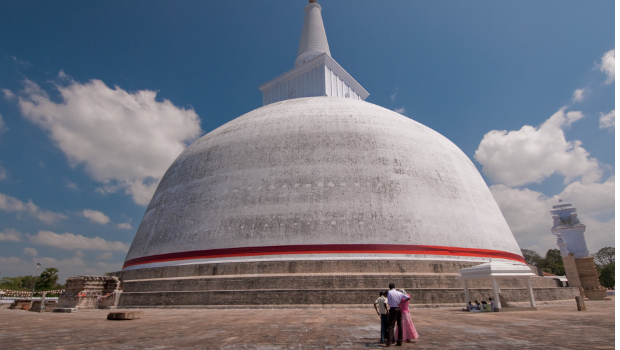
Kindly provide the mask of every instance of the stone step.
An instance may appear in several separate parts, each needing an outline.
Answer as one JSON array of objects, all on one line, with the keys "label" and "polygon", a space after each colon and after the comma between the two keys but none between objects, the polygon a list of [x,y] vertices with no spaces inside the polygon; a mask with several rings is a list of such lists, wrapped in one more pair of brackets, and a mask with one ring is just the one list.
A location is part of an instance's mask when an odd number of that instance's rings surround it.
[{"label": "stone step", "polygon": [[[177,278],[159,278],[123,281],[123,292],[130,292],[185,291],[228,290],[268,290],[272,289],[289,290],[322,289],[344,289],[369,288],[378,290],[386,290],[389,283],[394,283],[399,288],[411,289],[432,288],[453,288],[462,289],[462,282],[456,279],[457,274],[438,274],[394,273],[390,274],[380,273],[303,274],[230,275],[181,277]],[[526,288],[526,282],[522,279],[500,279],[500,288]],[[555,281],[536,276],[532,281],[533,287],[556,287]],[[489,280],[473,280],[468,282],[469,288],[492,288]]]},{"label": "stone step", "polygon": [[[378,294],[383,289],[365,288],[356,289],[277,289],[182,291],[126,292],[122,293],[119,303],[119,307],[128,308],[151,307],[155,305],[162,307],[191,307],[197,305],[299,305],[326,304],[347,305],[356,304],[365,304],[372,305]],[[412,304],[451,304],[458,303],[465,304],[463,288],[439,288],[413,289],[408,290],[412,297]],[[534,288],[535,299],[541,301],[566,300],[572,299],[579,294],[579,290],[573,287],[555,288]],[[503,297],[510,302],[525,302],[529,300],[528,291],[524,288],[503,288],[501,292]],[[472,300],[487,300],[493,293],[490,288],[471,288],[470,293]]]}]

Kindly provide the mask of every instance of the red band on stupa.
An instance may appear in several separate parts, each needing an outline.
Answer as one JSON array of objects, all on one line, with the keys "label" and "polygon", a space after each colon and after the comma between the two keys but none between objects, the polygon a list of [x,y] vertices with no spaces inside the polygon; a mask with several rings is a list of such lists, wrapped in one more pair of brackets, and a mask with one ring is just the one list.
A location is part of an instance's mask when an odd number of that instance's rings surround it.
[{"label": "red band on stupa", "polygon": [[232,248],[201,250],[160,254],[136,258],[129,260],[124,263],[123,269],[131,266],[172,261],[231,257],[277,255],[302,254],[400,254],[460,256],[494,258],[512,260],[525,263],[524,258],[517,254],[502,251],[482,249],[418,245],[364,244],[327,244],[325,245],[292,245]]}]

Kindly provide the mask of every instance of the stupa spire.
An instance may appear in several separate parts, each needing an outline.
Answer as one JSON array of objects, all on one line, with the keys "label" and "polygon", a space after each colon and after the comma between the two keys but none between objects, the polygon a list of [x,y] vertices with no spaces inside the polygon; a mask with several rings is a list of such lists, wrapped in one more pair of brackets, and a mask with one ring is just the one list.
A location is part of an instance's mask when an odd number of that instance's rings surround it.
[{"label": "stupa spire", "polygon": [[361,85],[334,60],[331,56],[321,14],[322,7],[314,0],[310,0],[309,4],[305,6],[305,16],[295,68],[259,86],[259,88],[263,93],[263,104],[266,105],[285,100],[297,98],[325,96],[347,98],[359,100],[365,100],[369,94]]},{"label": "stupa spire", "polygon": [[295,65],[296,67],[303,64],[313,58],[324,53],[331,56],[322,18],[321,14],[322,8],[315,0],[310,0],[308,5],[304,8],[305,12],[305,16],[298,52],[298,56]]}]

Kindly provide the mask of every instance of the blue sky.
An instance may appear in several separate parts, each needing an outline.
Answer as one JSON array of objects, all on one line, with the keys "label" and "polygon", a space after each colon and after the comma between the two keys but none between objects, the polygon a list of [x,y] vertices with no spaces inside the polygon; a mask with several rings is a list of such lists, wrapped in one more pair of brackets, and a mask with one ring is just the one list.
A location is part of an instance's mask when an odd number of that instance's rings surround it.
[{"label": "blue sky", "polygon": [[[96,274],[119,269],[159,178],[183,147],[196,138],[241,115],[261,106],[262,98],[257,86],[294,67],[306,1],[173,1],[40,2],[19,0],[0,3],[0,82],[0,277],[34,273],[36,261],[61,269],[61,278],[79,274]],[[400,112],[448,137],[465,152],[482,172],[520,245],[543,253],[555,246],[549,209],[559,196],[575,204],[584,223],[590,252],[614,244],[615,42],[613,1],[322,1],[323,16],[332,56],[371,94],[366,101]]]}]

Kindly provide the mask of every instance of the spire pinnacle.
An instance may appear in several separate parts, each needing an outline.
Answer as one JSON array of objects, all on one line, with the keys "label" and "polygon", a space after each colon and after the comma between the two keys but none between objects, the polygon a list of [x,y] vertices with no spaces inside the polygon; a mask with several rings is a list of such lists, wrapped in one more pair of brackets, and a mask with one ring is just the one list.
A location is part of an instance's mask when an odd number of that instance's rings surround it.
[{"label": "spire pinnacle", "polygon": [[324,53],[331,57],[327,39],[321,14],[322,7],[315,0],[310,0],[309,4],[304,8],[305,12],[305,17],[298,52],[298,56],[295,63],[296,67],[301,65],[313,58]]}]

